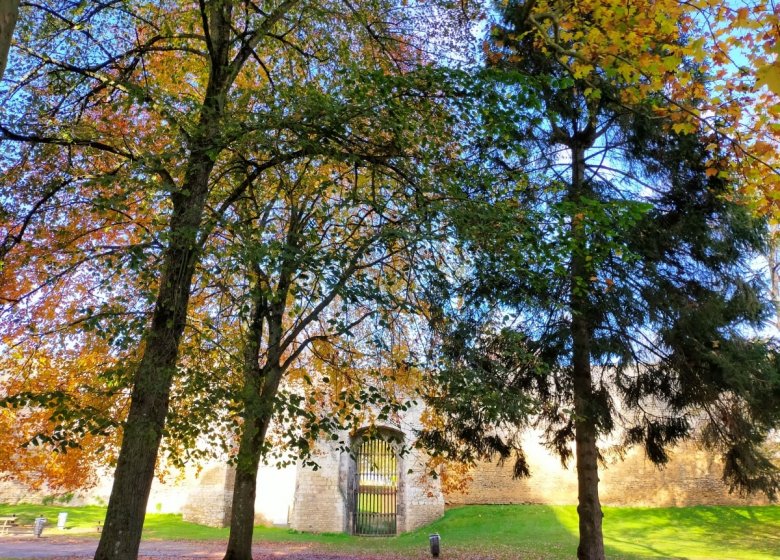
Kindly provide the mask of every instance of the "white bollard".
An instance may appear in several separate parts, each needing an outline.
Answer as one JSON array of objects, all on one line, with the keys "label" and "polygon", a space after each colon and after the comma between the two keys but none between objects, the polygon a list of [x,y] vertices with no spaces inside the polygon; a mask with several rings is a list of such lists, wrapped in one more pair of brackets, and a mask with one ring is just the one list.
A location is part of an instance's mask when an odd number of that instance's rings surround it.
[{"label": "white bollard", "polygon": [[44,517],[37,517],[34,521],[33,529],[35,537],[41,537],[41,536],[46,520]]}]

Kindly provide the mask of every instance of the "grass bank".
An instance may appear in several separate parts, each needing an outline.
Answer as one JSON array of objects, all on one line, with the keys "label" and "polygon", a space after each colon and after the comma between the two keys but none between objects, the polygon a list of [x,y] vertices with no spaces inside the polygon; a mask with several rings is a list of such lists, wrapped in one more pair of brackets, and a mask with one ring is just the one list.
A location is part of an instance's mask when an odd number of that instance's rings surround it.
[{"label": "grass bank", "polygon": [[[442,519],[419,530],[392,538],[362,538],[339,534],[306,534],[283,528],[256,527],[255,541],[312,542],[340,551],[412,555],[426,550],[429,533],[440,533],[443,551],[458,552],[465,557],[472,555],[487,555],[497,558],[562,559],[576,556],[577,516],[574,506],[544,506],[514,505],[510,506],[469,506],[450,509]],[[608,556],[612,559],[667,558],[705,559],[720,558],[752,560],[780,559],[780,506],[760,507],[619,508],[605,508],[604,529]],[[97,537],[96,525],[103,520],[105,508],[94,506],[77,508],[33,505],[0,506],[0,515],[17,514],[21,522],[30,523],[38,515],[48,518],[47,534],[90,535]],[[183,540],[227,540],[228,530],[206,527],[182,521],[181,516],[169,514],[147,514],[144,530],[144,539]],[[56,530],[57,514],[68,511],[68,529]]]}]

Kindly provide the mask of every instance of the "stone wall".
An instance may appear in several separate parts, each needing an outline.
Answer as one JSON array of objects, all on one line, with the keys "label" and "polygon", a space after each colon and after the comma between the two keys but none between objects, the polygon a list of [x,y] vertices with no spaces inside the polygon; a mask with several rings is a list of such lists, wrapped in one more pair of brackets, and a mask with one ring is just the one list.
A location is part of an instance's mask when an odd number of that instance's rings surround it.
[{"label": "stone wall", "polygon": [[[443,516],[445,502],[450,505],[532,503],[556,505],[576,503],[577,490],[575,468],[563,469],[556,457],[538,443],[538,434],[529,434],[524,441],[532,475],[529,479],[513,480],[511,461],[501,467],[493,463],[481,463],[471,474],[473,478],[467,493],[442,495],[439,480],[429,477],[425,454],[411,448],[399,457],[398,532],[411,531]],[[661,471],[646,459],[641,450],[631,450],[622,461],[612,458],[600,472],[600,492],[603,505],[630,506],[756,505],[768,503],[764,496],[741,497],[730,493],[721,480],[722,464],[716,457],[688,443],[673,450],[671,462]],[[351,532],[349,505],[352,490],[349,483],[354,473],[354,460],[329,442],[321,441],[314,450],[319,470],[301,467],[278,470],[273,467],[261,467],[256,504],[256,523],[288,524],[296,530],[319,532]],[[147,508],[148,512],[182,513],[187,521],[222,527],[229,523],[234,472],[222,464],[213,464],[203,469],[198,477],[192,470],[164,483],[155,480]],[[45,489],[34,491],[9,481],[0,482],[0,503],[50,503],[55,494]],[[112,487],[108,472],[97,487],[74,495],[67,503],[71,505],[106,504]],[[407,449],[411,446],[417,410],[412,410],[403,422],[389,427],[404,435]],[[341,433],[339,439],[349,442],[349,434]]]},{"label": "stone wall", "polygon": [[[147,506],[147,513],[179,513],[188,521],[222,527],[229,523],[235,473],[223,463],[213,463],[205,466],[199,474],[195,468],[188,468],[185,472],[170,476],[162,482],[156,478],[153,482]],[[255,523],[267,525],[287,525],[289,507],[292,502],[295,480],[295,467],[279,469],[273,466],[261,466],[258,481]],[[11,480],[0,481],[0,503],[7,504],[29,503],[34,504],[48,503],[73,506],[90,505],[106,505],[110,495],[112,482],[111,473],[107,471],[100,476],[95,487],[67,495],[45,488],[34,490]]]},{"label": "stone wall", "polygon": [[191,485],[188,492],[186,501],[181,509],[182,517],[186,521],[214,527],[224,527],[229,526],[231,517],[233,492],[235,480],[235,469],[224,465],[214,465],[204,469],[195,484]]},{"label": "stone wall", "polygon": [[[721,481],[722,464],[713,454],[704,451],[691,444],[684,444],[671,451],[672,461],[662,470],[647,460],[640,449],[631,449],[622,461],[616,458],[607,461],[607,466],[600,466],[600,494],[603,505],[624,506],[760,505],[769,503],[762,494],[745,498],[729,493],[727,486]],[[446,502],[451,505],[533,503],[553,505],[575,504],[577,500],[577,481],[573,463],[565,470],[559,460],[537,442],[533,435],[523,440],[531,470],[531,478],[513,481],[511,460],[500,466],[495,463],[481,463],[471,473],[473,480],[465,494],[454,493],[446,495]]]},{"label": "stone wall", "polygon": [[444,513],[445,500],[441,488],[440,478],[435,479],[428,474],[427,455],[417,450],[412,450],[402,458],[401,476],[403,491],[403,515],[399,521],[399,531],[404,532],[411,531],[434,521],[442,517]]},{"label": "stone wall", "polygon": [[[32,490],[21,484],[12,480],[0,481],[0,503],[13,505],[23,503],[39,504],[45,501],[56,501],[56,495],[46,490]],[[74,505],[86,505],[84,501],[81,497],[74,494],[73,497],[68,496],[67,503]],[[62,503],[63,500],[55,503]]]},{"label": "stone wall", "polygon": [[[71,493],[66,493],[43,486],[39,489],[31,489],[10,479],[0,480],[0,503],[13,504],[23,503],[36,504],[48,503],[58,505],[80,506],[85,505],[107,505],[110,496],[112,484],[111,472],[107,471],[99,474],[97,486]],[[168,478],[163,482],[155,478],[153,482],[147,506],[147,513],[180,513],[184,503],[191,489],[194,485],[195,476],[191,471],[180,476]]]},{"label": "stone wall", "polygon": [[[290,516],[290,527],[299,531],[340,533],[347,531],[347,487],[349,455],[341,452],[327,441],[323,440],[316,443],[312,459],[318,464],[318,469],[300,466],[297,471],[295,490]],[[341,434],[342,439],[349,436]]]},{"label": "stone wall", "polygon": [[414,448],[415,432],[422,426],[421,417],[425,407],[421,404],[417,404],[406,411],[405,415],[398,425],[406,440],[407,453],[402,457],[401,473],[403,488],[403,498],[404,516],[399,525],[399,531],[411,531],[441,518],[444,514],[445,502],[441,487],[441,479],[430,476],[429,471],[427,454]]},{"label": "stone wall", "polygon": [[255,524],[287,526],[288,524],[295,491],[296,479],[296,466],[287,466],[281,469],[274,466],[260,465],[257,483],[257,492],[255,504]]}]

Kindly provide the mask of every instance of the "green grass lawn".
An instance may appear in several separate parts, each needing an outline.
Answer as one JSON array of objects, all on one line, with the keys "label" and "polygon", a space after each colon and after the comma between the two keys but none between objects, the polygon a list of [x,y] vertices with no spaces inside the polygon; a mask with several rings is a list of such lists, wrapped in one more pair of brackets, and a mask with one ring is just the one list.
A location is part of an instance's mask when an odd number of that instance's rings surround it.
[{"label": "green grass lawn", "polygon": [[[527,558],[546,559],[571,558],[575,556],[577,527],[576,509],[572,506],[468,506],[448,510],[444,518],[417,531],[392,538],[363,538],[340,534],[305,534],[282,528],[256,527],[255,541],[310,542],[349,552],[394,553],[404,556],[426,551],[429,533],[440,532],[443,551],[460,553],[464,557],[483,553],[498,558]],[[702,559],[706,558],[764,560],[780,558],[780,506],[762,507],[621,508],[605,508],[604,528],[608,556],[612,559],[669,558]],[[31,523],[34,517],[42,515],[48,519],[47,534],[78,534],[98,536],[95,528],[104,516],[105,508],[93,506],[76,508],[30,505],[0,506],[0,515],[18,514],[21,522]],[[229,531],[183,522],[180,516],[168,514],[147,514],[144,532],[144,539],[193,540],[226,540]],[[57,513],[68,511],[68,530],[56,530]]]}]

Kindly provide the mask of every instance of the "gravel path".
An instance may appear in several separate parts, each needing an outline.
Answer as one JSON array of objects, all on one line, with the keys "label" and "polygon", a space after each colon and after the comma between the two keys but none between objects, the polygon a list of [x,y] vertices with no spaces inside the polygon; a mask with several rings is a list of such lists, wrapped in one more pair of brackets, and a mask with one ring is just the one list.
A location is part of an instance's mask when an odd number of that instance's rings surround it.
[{"label": "gravel path", "polygon": [[[64,560],[93,558],[98,540],[94,539],[55,536],[38,538],[30,537],[14,537],[2,536],[0,540],[0,558]],[[217,541],[143,541],[140,548],[139,559],[150,560],[185,559],[219,559],[223,557],[226,543]],[[370,556],[328,552],[306,543],[265,543],[253,545],[253,560],[377,560],[391,558],[387,556]]]}]

